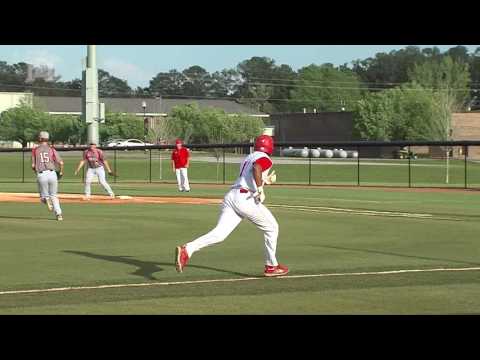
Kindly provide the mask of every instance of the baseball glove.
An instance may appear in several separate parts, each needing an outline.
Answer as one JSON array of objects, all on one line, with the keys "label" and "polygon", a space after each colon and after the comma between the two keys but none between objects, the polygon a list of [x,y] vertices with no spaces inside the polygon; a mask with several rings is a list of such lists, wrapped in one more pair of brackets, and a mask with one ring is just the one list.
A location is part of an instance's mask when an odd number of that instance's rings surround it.
[{"label": "baseball glove", "polygon": [[60,180],[63,176],[63,174],[59,173],[61,172],[57,170],[56,172],[57,176],[57,179]]}]

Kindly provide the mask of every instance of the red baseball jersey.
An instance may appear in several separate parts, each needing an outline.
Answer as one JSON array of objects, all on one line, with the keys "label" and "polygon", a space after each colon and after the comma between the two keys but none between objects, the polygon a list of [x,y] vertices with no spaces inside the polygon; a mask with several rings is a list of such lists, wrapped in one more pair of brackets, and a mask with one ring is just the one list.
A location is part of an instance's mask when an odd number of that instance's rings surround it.
[{"label": "red baseball jersey", "polygon": [[56,150],[48,145],[44,144],[41,144],[36,147],[32,149],[32,162],[35,166],[35,171],[39,172],[47,170],[55,170],[55,164],[57,164],[61,161],[61,157],[58,154]]},{"label": "red baseball jersey", "polygon": [[175,167],[176,169],[183,168],[186,166],[189,156],[189,150],[186,148],[182,147],[180,150],[176,149],[172,152],[172,154],[171,158],[174,162]]},{"label": "red baseball jersey", "polygon": [[83,159],[87,162],[89,168],[97,168],[104,165],[105,157],[104,159],[103,151],[99,149],[93,149],[95,150],[88,149],[84,151],[84,155]]}]

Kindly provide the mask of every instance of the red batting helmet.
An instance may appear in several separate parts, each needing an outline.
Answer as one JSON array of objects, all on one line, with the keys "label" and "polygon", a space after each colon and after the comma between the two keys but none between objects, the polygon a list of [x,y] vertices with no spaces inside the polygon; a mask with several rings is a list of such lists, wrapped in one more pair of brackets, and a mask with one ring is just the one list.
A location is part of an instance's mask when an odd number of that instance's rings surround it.
[{"label": "red batting helmet", "polygon": [[260,136],[256,138],[254,147],[255,151],[261,151],[267,153],[268,155],[272,155],[274,147],[274,143],[272,137],[271,137],[267,135],[260,135]]}]

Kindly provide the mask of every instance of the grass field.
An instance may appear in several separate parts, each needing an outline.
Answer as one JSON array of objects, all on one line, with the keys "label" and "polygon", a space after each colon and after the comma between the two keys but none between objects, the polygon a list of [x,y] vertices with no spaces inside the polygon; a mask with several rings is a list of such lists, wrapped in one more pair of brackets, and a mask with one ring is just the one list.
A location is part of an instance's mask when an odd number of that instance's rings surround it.
[{"label": "grass field", "polygon": [[[409,187],[409,175],[408,160],[395,160],[361,159],[359,172],[357,161],[353,159],[312,159],[311,171],[307,159],[275,157],[279,184],[312,184],[357,185],[359,179],[361,185],[380,185]],[[112,152],[108,152],[108,159],[119,175],[118,179],[111,179],[112,182],[150,182],[170,182],[175,181],[170,162],[168,153],[154,150],[150,167],[150,153],[141,151],[118,151],[116,157]],[[451,160],[449,168],[449,184],[445,183],[446,171],[445,160],[437,159],[419,159],[411,161],[410,176],[411,187],[439,186],[464,188],[465,184],[465,164],[463,160]],[[218,164],[211,153],[193,152],[189,174],[190,182],[195,183],[214,183],[223,184],[225,175],[225,184],[235,180],[239,170],[240,155],[228,155],[224,170],[221,156]],[[0,182],[31,182],[35,181],[33,173],[30,168],[30,154],[25,154],[24,160],[21,153],[0,153]],[[82,182],[81,176],[75,177],[73,171],[82,155],[77,152],[62,152],[66,164],[64,182]],[[469,160],[467,164],[467,187],[472,188],[480,188],[480,162]],[[22,173],[22,159],[24,168]]]},{"label": "grass field", "polygon": [[[477,242],[480,229],[480,191],[413,192],[392,189],[295,187],[275,186],[267,189],[267,203],[280,224],[278,259],[291,268],[291,278],[267,279],[261,277],[263,268],[263,236],[251,223],[243,222],[225,242],[196,253],[183,274],[177,274],[173,265],[174,247],[205,233],[216,224],[218,213],[218,205],[142,204],[63,204],[65,222],[54,221],[44,206],[30,203],[0,203],[0,314],[423,314],[480,313],[480,249]],[[113,185],[116,195],[188,196],[175,192],[175,185],[118,183]],[[228,186],[195,185],[189,196],[222,198]],[[35,184],[0,184],[0,191],[35,192]],[[25,290],[59,288],[64,287],[93,287],[88,289],[33,293],[5,293]],[[61,183],[61,192],[82,193],[82,184]],[[427,270],[439,268],[461,268],[465,271],[434,271],[395,273],[381,272],[401,270]],[[144,284],[136,287],[97,288],[104,285],[124,285]],[[101,195],[101,190],[96,184],[94,192]]]}]

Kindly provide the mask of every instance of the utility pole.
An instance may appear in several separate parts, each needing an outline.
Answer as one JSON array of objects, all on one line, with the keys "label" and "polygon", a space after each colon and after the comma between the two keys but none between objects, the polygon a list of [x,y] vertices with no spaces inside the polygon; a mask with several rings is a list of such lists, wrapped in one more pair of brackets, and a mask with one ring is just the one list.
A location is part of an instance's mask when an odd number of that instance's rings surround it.
[{"label": "utility pole", "polygon": [[96,45],[87,45],[87,56],[82,73],[82,117],[87,125],[87,143],[95,143],[99,145],[99,121],[104,122],[104,105],[100,106],[98,94],[98,74],[96,58]]}]

